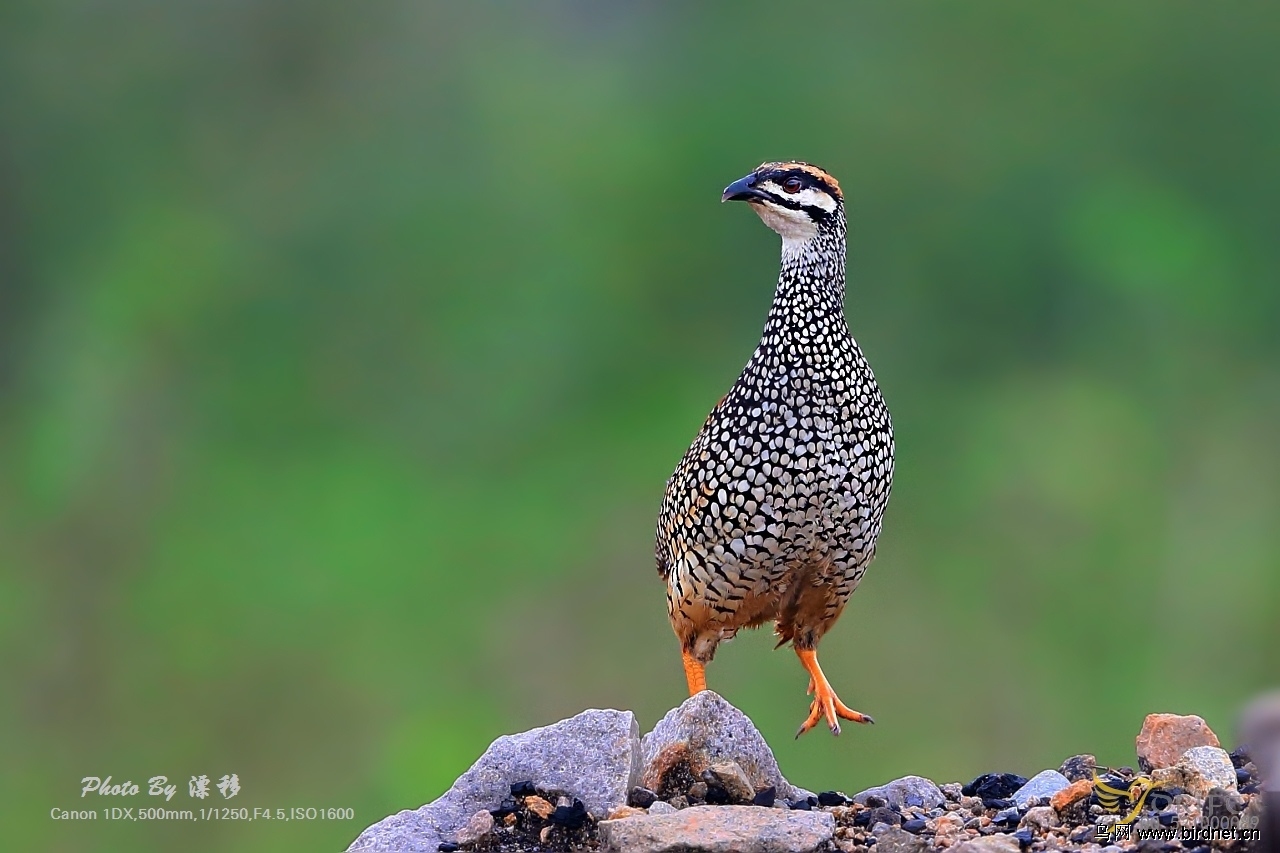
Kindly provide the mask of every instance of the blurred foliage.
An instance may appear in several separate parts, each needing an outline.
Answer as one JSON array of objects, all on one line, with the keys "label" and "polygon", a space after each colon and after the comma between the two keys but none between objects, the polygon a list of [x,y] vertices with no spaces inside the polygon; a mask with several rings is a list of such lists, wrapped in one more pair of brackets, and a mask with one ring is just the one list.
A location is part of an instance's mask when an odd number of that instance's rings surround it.
[{"label": "blurred foliage", "polygon": [[[809,158],[843,180],[851,222],[849,317],[896,416],[900,470],[877,563],[821,652],[843,698],[881,721],[873,728],[790,739],[807,706],[801,669],[761,631],[722,649],[709,681],[763,727],[789,776],[809,788],[855,790],[908,772],[959,780],[998,768],[1030,774],[1082,750],[1123,765],[1145,712],[1199,712],[1228,739],[1235,707],[1276,678],[1280,593],[1280,242],[1276,238],[1280,7],[1261,3],[928,4],[316,3],[122,3],[7,3],[0,11],[0,816],[6,848],[56,851],[342,849],[365,824],[436,797],[498,734],[547,723],[589,707],[633,708],[646,729],[683,697],[684,684],[651,557],[653,524],[666,476],[752,349],[771,296],[778,242],[745,208],[719,206],[718,190],[765,159]],[[148,777],[186,778],[236,772],[243,807],[352,806],[352,822],[75,825],[50,820],[50,807],[77,807],[81,776]]]}]

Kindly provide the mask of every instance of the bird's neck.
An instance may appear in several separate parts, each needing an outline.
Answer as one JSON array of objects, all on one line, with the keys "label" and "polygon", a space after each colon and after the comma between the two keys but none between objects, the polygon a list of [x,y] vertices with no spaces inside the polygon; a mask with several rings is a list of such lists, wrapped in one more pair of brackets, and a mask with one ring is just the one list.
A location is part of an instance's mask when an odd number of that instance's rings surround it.
[{"label": "bird's neck", "polygon": [[840,337],[849,336],[843,308],[845,284],[845,230],[841,227],[823,233],[803,244],[784,244],[779,279],[765,329],[765,339],[789,340],[798,337],[808,339],[815,333]]}]

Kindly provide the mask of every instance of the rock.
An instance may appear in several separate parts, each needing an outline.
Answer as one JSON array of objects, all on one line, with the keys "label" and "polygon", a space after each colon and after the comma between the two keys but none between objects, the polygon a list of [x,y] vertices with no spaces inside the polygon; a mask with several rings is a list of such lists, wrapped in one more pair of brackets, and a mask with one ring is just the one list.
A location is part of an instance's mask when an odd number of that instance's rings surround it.
[{"label": "rock", "polygon": [[1082,780],[1092,781],[1097,769],[1096,757],[1091,754],[1080,754],[1067,759],[1059,768],[1059,772],[1073,783]]},{"label": "rock", "polygon": [[1011,773],[988,773],[978,777],[968,784],[962,787],[962,795],[977,797],[983,800],[1004,799],[1010,797],[1014,792],[1027,783],[1028,779]]},{"label": "rock", "polygon": [[1019,853],[1020,845],[1017,839],[1008,834],[995,834],[987,836],[975,838],[961,843],[952,848],[957,853]]},{"label": "rock", "polygon": [[646,816],[649,813],[644,809],[627,805],[617,807],[611,810],[608,815],[608,820],[624,819],[630,817]]},{"label": "rock", "polygon": [[942,784],[938,787],[948,801],[958,802],[962,795],[962,784],[954,782]]},{"label": "rock", "polygon": [[703,770],[716,763],[734,761],[739,765],[753,791],[763,787],[774,786],[780,798],[791,801],[812,797],[812,792],[792,786],[782,775],[770,748],[748,717],[713,691],[702,691],[669,712],[641,742],[643,786],[663,794],[663,783],[687,770],[690,776],[689,784],[696,780]]},{"label": "rock", "polygon": [[599,825],[602,850],[630,853],[811,853],[831,842],[835,826],[833,815],[823,812],[784,811],[749,806],[699,806],[686,809],[675,814],[603,822]]},{"label": "rock", "polygon": [[1228,754],[1219,747],[1199,746],[1187,750],[1173,767],[1154,770],[1151,777],[1163,787],[1180,787],[1193,797],[1203,799],[1216,786],[1232,792],[1236,792],[1236,774]]},{"label": "rock", "polygon": [[883,832],[876,834],[877,842],[874,848],[877,853],[923,853],[927,846],[926,841],[911,833],[897,828],[887,828]]},{"label": "rock", "polygon": [[990,819],[994,823],[1004,825],[1013,826],[1019,823],[1021,816],[1018,807],[1009,807],[998,812]]},{"label": "rock", "polygon": [[703,778],[707,783],[717,785],[725,791],[732,804],[750,804],[757,792],[740,765],[734,760],[712,763],[703,773]]},{"label": "rock", "polygon": [[668,802],[671,806],[677,810],[682,810],[690,806],[686,796],[678,795],[669,799]]},{"label": "rock", "polygon": [[1050,805],[1056,810],[1060,812],[1067,809],[1090,796],[1093,789],[1092,778],[1075,781],[1051,796]]},{"label": "rock", "polygon": [[1011,799],[1020,807],[1025,807],[1033,800],[1039,798],[1049,798],[1072,783],[1065,776],[1056,770],[1045,770],[1035,776],[1013,793]]},{"label": "rock", "polygon": [[348,849],[353,853],[406,853],[413,850],[435,853],[440,843],[453,841],[457,833],[480,810],[496,809],[513,793],[511,785],[528,781],[543,789],[566,791],[581,799],[589,812],[601,819],[610,808],[626,804],[627,793],[640,782],[640,745],[638,725],[632,712],[609,710],[590,710],[552,725],[497,738],[484,753],[441,797],[415,810],[402,811],[366,828]]},{"label": "rock", "polygon": [[1038,806],[1028,810],[1021,820],[1020,828],[1026,828],[1038,832],[1042,832],[1059,824],[1059,819],[1056,811],[1050,806]]},{"label": "rock", "polygon": [[548,819],[556,807],[545,799],[535,795],[526,798],[524,802],[526,808],[540,818],[544,820]]},{"label": "rock", "polygon": [[948,813],[936,818],[929,820],[927,824],[927,829],[935,834],[938,839],[956,839],[964,829],[965,818],[959,814]]},{"label": "rock", "polygon": [[494,818],[488,810],[481,810],[476,812],[458,832],[455,840],[457,844],[462,845],[474,844],[489,834],[494,829]]},{"label": "rock", "polygon": [[637,786],[631,790],[628,799],[628,804],[637,808],[646,809],[654,803],[658,798],[655,792],[643,787]]},{"label": "rock", "polygon": [[935,783],[928,779],[917,776],[905,776],[883,785],[867,789],[855,795],[853,801],[863,805],[868,805],[868,799],[872,797],[881,797],[892,807],[899,809],[910,807],[929,809],[942,805],[945,801],[944,795]]},{"label": "rock", "polygon": [[653,815],[676,814],[679,810],[666,801],[658,800],[649,805],[648,814]]},{"label": "rock", "polygon": [[1219,747],[1221,742],[1201,717],[1193,715],[1180,715],[1161,713],[1148,715],[1145,719],[1141,730],[1136,739],[1136,747],[1140,769],[1145,773],[1175,765],[1188,749],[1202,746]]},{"label": "rock", "polygon": [[753,805],[764,807],[774,807],[776,802],[776,789],[772,786],[767,786],[756,791],[752,800]]}]

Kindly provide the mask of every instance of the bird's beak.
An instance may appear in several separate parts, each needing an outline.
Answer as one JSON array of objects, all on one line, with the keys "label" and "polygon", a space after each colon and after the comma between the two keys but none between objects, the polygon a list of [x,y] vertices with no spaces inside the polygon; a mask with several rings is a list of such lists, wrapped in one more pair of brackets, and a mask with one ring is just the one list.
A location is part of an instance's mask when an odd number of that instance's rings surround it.
[{"label": "bird's beak", "polygon": [[722,195],[722,202],[737,200],[750,201],[754,199],[761,199],[766,197],[764,193],[754,187],[757,176],[753,173],[734,182],[725,188]]}]

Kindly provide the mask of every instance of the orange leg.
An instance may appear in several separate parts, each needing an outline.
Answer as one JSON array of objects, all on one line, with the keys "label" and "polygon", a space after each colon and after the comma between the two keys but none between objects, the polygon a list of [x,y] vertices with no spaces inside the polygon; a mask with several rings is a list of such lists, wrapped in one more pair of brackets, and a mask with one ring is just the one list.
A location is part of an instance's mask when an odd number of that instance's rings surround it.
[{"label": "orange leg", "polygon": [[809,715],[797,732],[797,738],[815,726],[820,719],[825,717],[831,731],[835,736],[841,732],[837,717],[861,723],[875,723],[871,717],[851,709],[842,703],[828,682],[818,663],[816,650],[796,648],[796,652],[802,664],[810,674],[809,693],[814,695]]},{"label": "orange leg", "polygon": [[690,695],[692,696],[706,689],[705,669],[704,664],[698,661],[686,650],[682,650],[682,658]]}]

